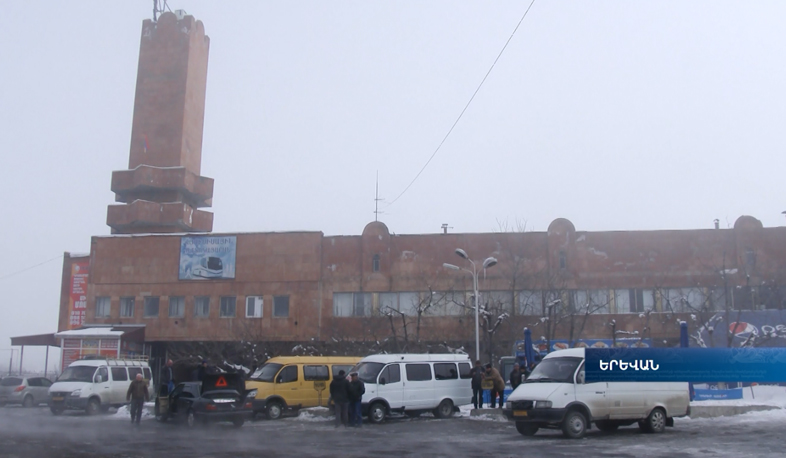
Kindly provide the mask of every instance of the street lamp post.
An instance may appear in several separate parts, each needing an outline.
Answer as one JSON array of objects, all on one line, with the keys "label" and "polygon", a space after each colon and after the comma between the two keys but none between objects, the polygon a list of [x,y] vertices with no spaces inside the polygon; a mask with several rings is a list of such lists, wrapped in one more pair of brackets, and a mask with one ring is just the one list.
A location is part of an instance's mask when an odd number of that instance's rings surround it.
[{"label": "street lamp post", "polygon": [[[473,278],[474,299],[475,317],[475,339],[476,359],[480,360],[479,341],[479,310],[478,277],[478,272],[476,268],[476,265],[463,249],[455,249],[455,253],[462,258],[470,262],[472,266],[472,270],[461,268],[455,265],[447,263],[443,263],[443,267],[453,270],[463,270],[471,274]],[[497,259],[493,257],[487,257],[484,261],[482,266],[484,270],[497,264]]]}]

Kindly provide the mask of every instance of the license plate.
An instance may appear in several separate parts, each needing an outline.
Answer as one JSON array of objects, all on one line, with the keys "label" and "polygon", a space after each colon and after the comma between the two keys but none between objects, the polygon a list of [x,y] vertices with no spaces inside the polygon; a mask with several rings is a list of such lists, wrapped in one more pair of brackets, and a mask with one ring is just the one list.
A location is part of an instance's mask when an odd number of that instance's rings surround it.
[{"label": "license plate", "polygon": [[64,399],[64,397],[52,397],[52,401],[63,401]]},{"label": "license plate", "polygon": [[527,416],[528,414],[528,412],[524,410],[517,410],[513,412],[513,416]]}]

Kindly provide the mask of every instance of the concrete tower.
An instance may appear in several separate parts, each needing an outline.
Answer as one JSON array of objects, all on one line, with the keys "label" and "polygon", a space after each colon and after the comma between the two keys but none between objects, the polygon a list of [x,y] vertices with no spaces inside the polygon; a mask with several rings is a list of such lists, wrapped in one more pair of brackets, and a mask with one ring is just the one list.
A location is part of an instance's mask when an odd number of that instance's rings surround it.
[{"label": "concrete tower", "polygon": [[124,204],[108,206],[107,223],[115,233],[211,232],[214,214],[197,209],[212,206],[213,179],[200,176],[209,41],[201,21],[196,21],[193,16],[166,12],[156,21],[144,20],[142,30],[128,170],[113,171],[111,189],[116,195],[115,200]]}]

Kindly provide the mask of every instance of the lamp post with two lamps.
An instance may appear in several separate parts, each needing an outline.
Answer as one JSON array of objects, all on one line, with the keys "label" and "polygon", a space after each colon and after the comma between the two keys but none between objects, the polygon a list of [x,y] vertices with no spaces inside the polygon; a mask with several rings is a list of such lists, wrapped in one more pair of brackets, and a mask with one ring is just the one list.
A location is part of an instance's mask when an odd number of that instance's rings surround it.
[{"label": "lamp post with two lamps", "polygon": [[[479,309],[478,286],[478,271],[474,262],[467,254],[464,250],[459,248],[455,250],[455,253],[462,258],[470,262],[472,266],[472,271],[466,268],[462,268],[452,264],[444,263],[443,267],[453,270],[463,270],[471,274],[473,278],[475,315],[475,341],[476,359],[480,360],[479,341]],[[488,257],[483,262],[482,267],[484,270],[497,264],[497,259],[493,257]]]}]

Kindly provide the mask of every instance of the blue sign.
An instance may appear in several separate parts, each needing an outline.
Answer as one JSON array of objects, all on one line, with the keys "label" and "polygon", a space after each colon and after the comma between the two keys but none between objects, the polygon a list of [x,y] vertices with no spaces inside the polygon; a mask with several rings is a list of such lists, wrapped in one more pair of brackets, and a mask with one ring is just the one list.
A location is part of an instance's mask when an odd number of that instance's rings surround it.
[{"label": "blue sign", "polygon": [[717,390],[707,389],[695,389],[694,399],[698,401],[709,400],[726,400],[743,399],[743,392],[741,388],[736,389]]},{"label": "blue sign", "polygon": [[182,237],[179,268],[179,280],[235,279],[236,249],[236,236],[198,236],[196,237]]},{"label": "blue sign", "polygon": [[[645,348],[652,347],[652,343],[651,339],[631,338],[618,338],[613,341],[612,339],[577,339],[572,342],[566,339],[553,339],[549,342],[542,340],[534,341],[533,346],[539,355],[544,356],[550,352],[570,348],[611,348],[615,346],[618,348]],[[515,355],[520,357],[519,351],[523,357],[525,345],[523,340],[515,342]]]},{"label": "blue sign", "polygon": [[631,381],[712,383],[721,380],[731,382],[786,382],[786,348],[745,348],[624,348],[604,349],[590,348],[586,349],[585,378],[587,382]]},{"label": "blue sign", "polygon": [[[719,312],[701,319],[707,319],[704,323],[699,322],[698,331],[691,331],[691,345],[707,347],[728,347],[751,346],[786,347],[786,310],[761,310],[759,311],[741,311]],[[731,346],[727,339],[731,335]]]}]

